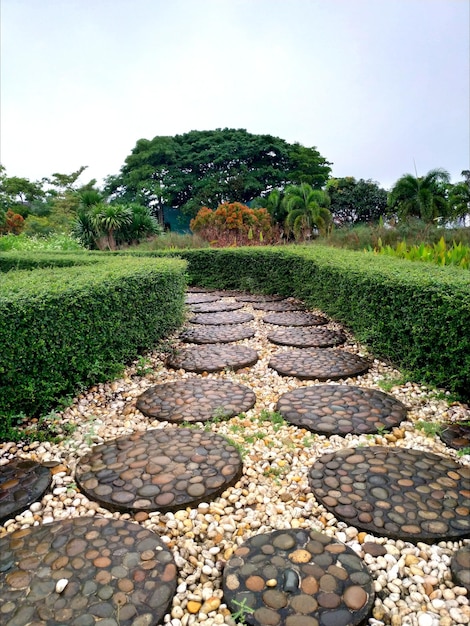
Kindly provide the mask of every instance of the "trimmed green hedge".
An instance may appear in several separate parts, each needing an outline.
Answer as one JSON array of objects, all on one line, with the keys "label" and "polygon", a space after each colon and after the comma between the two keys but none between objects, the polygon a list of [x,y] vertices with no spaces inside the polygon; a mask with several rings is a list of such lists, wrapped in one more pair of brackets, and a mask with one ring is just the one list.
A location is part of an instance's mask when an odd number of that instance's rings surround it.
[{"label": "trimmed green hedge", "polygon": [[99,381],[109,380],[131,359],[144,350],[149,349],[183,323],[184,315],[184,297],[186,282],[186,262],[174,259],[142,259],[105,257],[97,264],[30,271],[11,271],[0,278],[0,414],[16,414],[23,412],[31,416],[52,409],[59,399]]},{"label": "trimmed green hedge", "polygon": [[470,398],[470,273],[457,268],[422,264],[383,256],[316,245],[301,246],[198,250],[180,250],[177,254],[187,260],[190,284],[227,289],[247,289],[251,291],[295,296],[304,300],[312,307],[320,308],[331,317],[349,327],[358,339],[378,357],[389,360],[416,380],[457,392],[465,398]]},{"label": "trimmed green hedge", "polygon": [[101,259],[86,252],[23,252],[13,251],[11,252],[0,252],[0,272],[8,272],[14,270],[21,270],[25,269],[29,270],[42,268],[61,267],[69,267],[77,265],[87,265],[101,262]]}]

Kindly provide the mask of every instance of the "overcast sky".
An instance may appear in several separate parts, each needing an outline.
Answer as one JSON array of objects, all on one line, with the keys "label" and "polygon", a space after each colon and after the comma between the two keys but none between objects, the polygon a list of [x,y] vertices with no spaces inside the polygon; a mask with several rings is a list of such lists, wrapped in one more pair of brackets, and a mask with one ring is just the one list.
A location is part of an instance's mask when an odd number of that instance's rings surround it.
[{"label": "overcast sky", "polygon": [[333,176],[373,179],[387,189],[405,172],[423,174],[435,167],[447,168],[456,183],[463,169],[470,169],[470,2],[466,0],[1,0],[1,131],[0,160],[9,175],[36,180],[56,172],[71,173],[83,165],[89,166],[80,182],[116,175],[138,139],[220,128],[243,128],[254,134],[269,134],[316,149],[331,163]]}]

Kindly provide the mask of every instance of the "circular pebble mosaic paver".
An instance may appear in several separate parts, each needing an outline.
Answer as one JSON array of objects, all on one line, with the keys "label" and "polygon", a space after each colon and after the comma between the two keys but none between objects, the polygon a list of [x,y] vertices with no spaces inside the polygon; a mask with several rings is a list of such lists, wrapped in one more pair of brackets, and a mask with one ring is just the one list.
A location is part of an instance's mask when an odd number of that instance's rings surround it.
[{"label": "circular pebble mosaic paver", "polygon": [[146,390],[137,400],[136,405],[139,410],[146,415],[164,421],[177,422],[186,421],[191,422],[206,421],[216,417],[229,418],[252,408],[256,401],[256,394],[247,387],[223,380],[193,379],[167,383],[154,386]]},{"label": "circular pebble mosaic paver", "polygon": [[243,295],[244,294],[235,296],[236,300],[240,302],[253,303],[261,303],[279,301],[284,300],[284,296],[274,295],[269,295],[249,294]]},{"label": "circular pebble mosaic paver", "polygon": [[455,583],[460,586],[465,587],[470,593],[470,545],[465,545],[456,551],[453,556],[450,565],[452,577]]},{"label": "circular pebble mosaic paver", "polygon": [[153,625],[158,624],[167,611],[176,589],[177,571],[172,555],[158,535],[135,524],[122,520],[99,518],[80,517],[18,530],[0,539],[0,623],[15,626],[30,624],[48,626],[93,626],[97,624],[110,626]]},{"label": "circular pebble mosaic paver", "polygon": [[220,435],[191,428],[152,429],[116,439],[105,444],[94,447],[91,452],[80,459],[77,464],[76,477],[80,489],[91,499],[100,503],[108,509],[120,511],[169,511],[195,505],[202,501],[209,501],[238,480],[242,469],[241,458],[235,447]]},{"label": "circular pebble mosaic paver", "polygon": [[186,295],[185,301],[187,305],[192,305],[205,303],[209,303],[219,301],[220,297],[211,293],[190,293]]},{"label": "circular pebble mosaic paver", "polygon": [[189,343],[203,344],[224,343],[229,343],[253,337],[255,333],[254,329],[241,324],[230,324],[228,325],[207,326],[199,325],[198,327],[185,329],[179,336],[179,340]]},{"label": "circular pebble mosaic paver", "polygon": [[16,459],[4,465],[0,466],[0,522],[13,517],[25,510],[30,504],[42,498],[42,497],[49,487],[52,479],[50,469],[32,460],[26,459]]},{"label": "circular pebble mosaic paver", "polygon": [[366,359],[355,354],[341,350],[308,348],[304,349],[293,349],[275,354],[267,365],[283,376],[291,376],[302,379],[334,380],[358,375],[366,372],[370,366],[370,362]]},{"label": "circular pebble mosaic paver", "polygon": [[320,532],[303,530],[280,530],[251,537],[236,550],[224,569],[223,580],[224,597],[233,615],[245,606],[244,615],[247,624],[260,626],[352,626],[360,623],[367,617],[374,603],[373,581],[368,569],[352,549]]},{"label": "circular pebble mosaic paver", "polygon": [[338,519],[348,524],[372,533],[404,540],[433,542],[443,540],[457,540],[470,535],[470,468],[458,464],[454,461],[426,451],[390,447],[374,446],[373,447],[349,448],[321,456],[314,464],[309,473],[309,482],[316,498]]},{"label": "circular pebble mosaic paver", "polygon": [[347,385],[316,385],[307,387],[301,387],[286,393],[279,398],[276,410],[289,422],[300,427],[328,436],[332,434],[344,435],[350,433],[360,434],[375,433],[380,429],[390,429],[396,426],[407,417],[407,409],[403,404],[391,396],[380,391]]},{"label": "circular pebble mosaic paver", "polygon": [[287,327],[283,327],[267,334],[268,340],[277,344],[298,347],[330,347],[339,345],[344,343],[346,338],[343,333],[325,328],[305,327],[297,327],[291,328]]},{"label": "circular pebble mosaic paver", "polygon": [[253,303],[253,308],[256,310],[260,310],[278,312],[303,311],[306,307],[303,303],[286,301],[271,301],[273,302]]},{"label": "circular pebble mosaic paver", "polygon": [[243,303],[231,302],[212,302],[210,303],[206,303],[196,304],[190,305],[191,312],[196,313],[214,313],[228,311],[234,311],[239,309],[243,307]]},{"label": "circular pebble mosaic paver", "polygon": [[325,324],[329,321],[323,316],[308,312],[289,312],[271,313],[265,316],[262,320],[265,323],[284,326],[292,326],[296,327],[301,326],[316,326]]},{"label": "circular pebble mosaic paver", "polygon": [[240,345],[224,345],[214,344],[184,348],[175,355],[176,356],[168,358],[167,365],[175,369],[181,369],[198,373],[209,372],[215,372],[227,369],[236,370],[253,365],[258,361],[258,354],[254,349]]},{"label": "circular pebble mosaic paver", "polygon": [[470,446],[470,422],[466,420],[459,423],[459,422],[444,424],[439,434],[440,439],[447,445],[452,448],[459,450]]},{"label": "circular pebble mosaic paver", "polygon": [[190,319],[190,323],[205,325],[215,325],[238,324],[246,323],[253,320],[254,316],[248,313],[226,312],[221,312],[219,313],[203,313],[195,315]]}]

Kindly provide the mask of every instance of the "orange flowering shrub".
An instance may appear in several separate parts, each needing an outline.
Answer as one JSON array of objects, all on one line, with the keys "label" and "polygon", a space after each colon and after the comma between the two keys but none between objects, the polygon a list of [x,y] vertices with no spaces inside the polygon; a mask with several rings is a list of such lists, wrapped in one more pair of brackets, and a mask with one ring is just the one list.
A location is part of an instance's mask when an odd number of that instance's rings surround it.
[{"label": "orange flowering shrub", "polygon": [[20,234],[24,226],[24,218],[20,215],[15,213],[11,210],[8,210],[5,215],[5,221],[0,227],[0,234]]},{"label": "orange flowering shrub", "polygon": [[264,208],[252,209],[238,202],[232,203],[223,203],[214,211],[206,207],[202,207],[190,224],[191,230],[212,244],[219,247],[239,245],[256,245],[272,243],[277,236],[268,211]]}]

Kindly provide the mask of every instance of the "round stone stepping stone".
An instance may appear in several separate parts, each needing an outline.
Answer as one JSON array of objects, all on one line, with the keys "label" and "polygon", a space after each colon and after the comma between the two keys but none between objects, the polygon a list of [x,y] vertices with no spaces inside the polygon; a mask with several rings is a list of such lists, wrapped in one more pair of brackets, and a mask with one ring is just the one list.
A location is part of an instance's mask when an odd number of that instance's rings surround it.
[{"label": "round stone stepping stone", "polygon": [[298,312],[289,312],[271,313],[265,316],[262,320],[263,322],[276,325],[287,326],[316,326],[325,324],[329,321],[323,316],[308,312],[296,311]]},{"label": "round stone stepping stone", "polygon": [[231,302],[212,302],[210,303],[206,303],[196,304],[190,305],[191,312],[196,313],[213,313],[238,310],[243,307],[243,303]]},{"label": "round stone stepping stone", "polygon": [[136,406],[144,414],[162,421],[178,422],[185,421],[189,422],[206,421],[216,417],[227,419],[252,408],[256,401],[255,393],[247,387],[233,383],[229,381],[202,379],[193,380],[189,379],[154,386],[148,389],[137,399]]},{"label": "round stone stepping stone", "polygon": [[79,517],[62,521],[18,530],[0,539],[0,623],[18,626],[23,624],[89,626],[101,624],[126,626],[137,625],[155,626],[167,613],[177,586],[177,570],[171,553],[157,534],[129,521],[100,518]]},{"label": "round stone stepping stone", "polygon": [[167,366],[177,369],[181,369],[198,373],[222,371],[226,368],[236,370],[253,365],[258,361],[258,354],[254,349],[240,345],[223,345],[216,344],[190,347],[181,350],[174,356],[167,360]]},{"label": "round stone stepping stone", "polygon": [[470,421],[466,420],[464,421],[444,424],[440,433],[439,434],[440,439],[448,446],[457,450],[470,447]]},{"label": "round stone stepping stone", "polygon": [[282,375],[291,376],[301,379],[334,380],[358,375],[367,372],[370,366],[369,361],[355,354],[340,350],[307,348],[305,349],[294,349],[277,353],[271,359],[268,365]]},{"label": "round stone stepping stone", "polygon": [[297,347],[317,347],[319,348],[336,346],[344,343],[346,338],[343,333],[325,328],[303,327],[284,327],[267,334],[267,338],[273,343]]},{"label": "round stone stepping stone", "polygon": [[179,340],[189,343],[204,344],[225,343],[229,343],[253,337],[255,333],[254,329],[241,324],[230,324],[226,325],[208,326],[200,325],[196,327],[185,329],[179,336]]},{"label": "round stone stepping stone", "polygon": [[450,565],[452,577],[456,585],[464,587],[470,592],[470,545],[465,545],[456,551],[453,556]]},{"label": "round stone stepping stone", "polygon": [[407,417],[407,408],[400,402],[391,396],[380,391],[347,385],[316,385],[307,387],[301,387],[286,393],[279,398],[276,410],[289,422],[297,426],[328,436],[332,434],[344,435],[350,433],[360,434],[375,433],[380,429],[390,429],[396,426]]},{"label": "round stone stepping stone", "polygon": [[325,534],[314,531],[292,529],[275,531],[253,536],[240,546],[224,568],[223,579],[224,598],[233,614],[243,612],[246,623],[258,626],[353,626],[365,620],[371,611],[374,601],[373,580],[367,567],[351,548]]},{"label": "round stone stepping stone", "polygon": [[0,523],[22,512],[32,503],[42,498],[42,497],[49,487],[52,479],[50,469],[32,460],[24,459],[16,459],[0,467]]},{"label": "round stone stepping stone", "polygon": [[187,305],[192,305],[196,304],[209,303],[219,301],[220,297],[211,293],[190,293],[186,295],[185,301]]},{"label": "round stone stepping stone", "polygon": [[253,303],[264,303],[284,300],[284,296],[274,295],[250,294],[244,294],[235,296],[236,300],[240,302]]},{"label": "round stone stepping stone", "polygon": [[242,461],[236,448],[220,435],[191,428],[152,429],[116,439],[96,447],[79,460],[76,471],[76,478],[81,490],[92,500],[97,501],[110,510],[125,511],[169,511],[195,505],[200,502],[211,500],[238,480],[242,469]]},{"label": "round stone stepping stone", "polygon": [[322,455],[314,464],[309,473],[309,482],[316,498],[341,521],[371,533],[404,540],[434,542],[445,540],[458,540],[470,535],[470,467],[460,465],[453,460],[426,451],[389,447],[374,446],[343,449],[331,454]]},{"label": "round stone stepping stone", "polygon": [[279,312],[302,311],[306,308],[304,304],[287,301],[271,301],[273,302],[253,303],[253,309],[259,310]]},{"label": "round stone stepping stone", "polygon": [[253,315],[246,313],[220,312],[218,313],[203,313],[193,316],[190,320],[191,323],[205,325],[242,324],[251,321],[255,318]]}]

